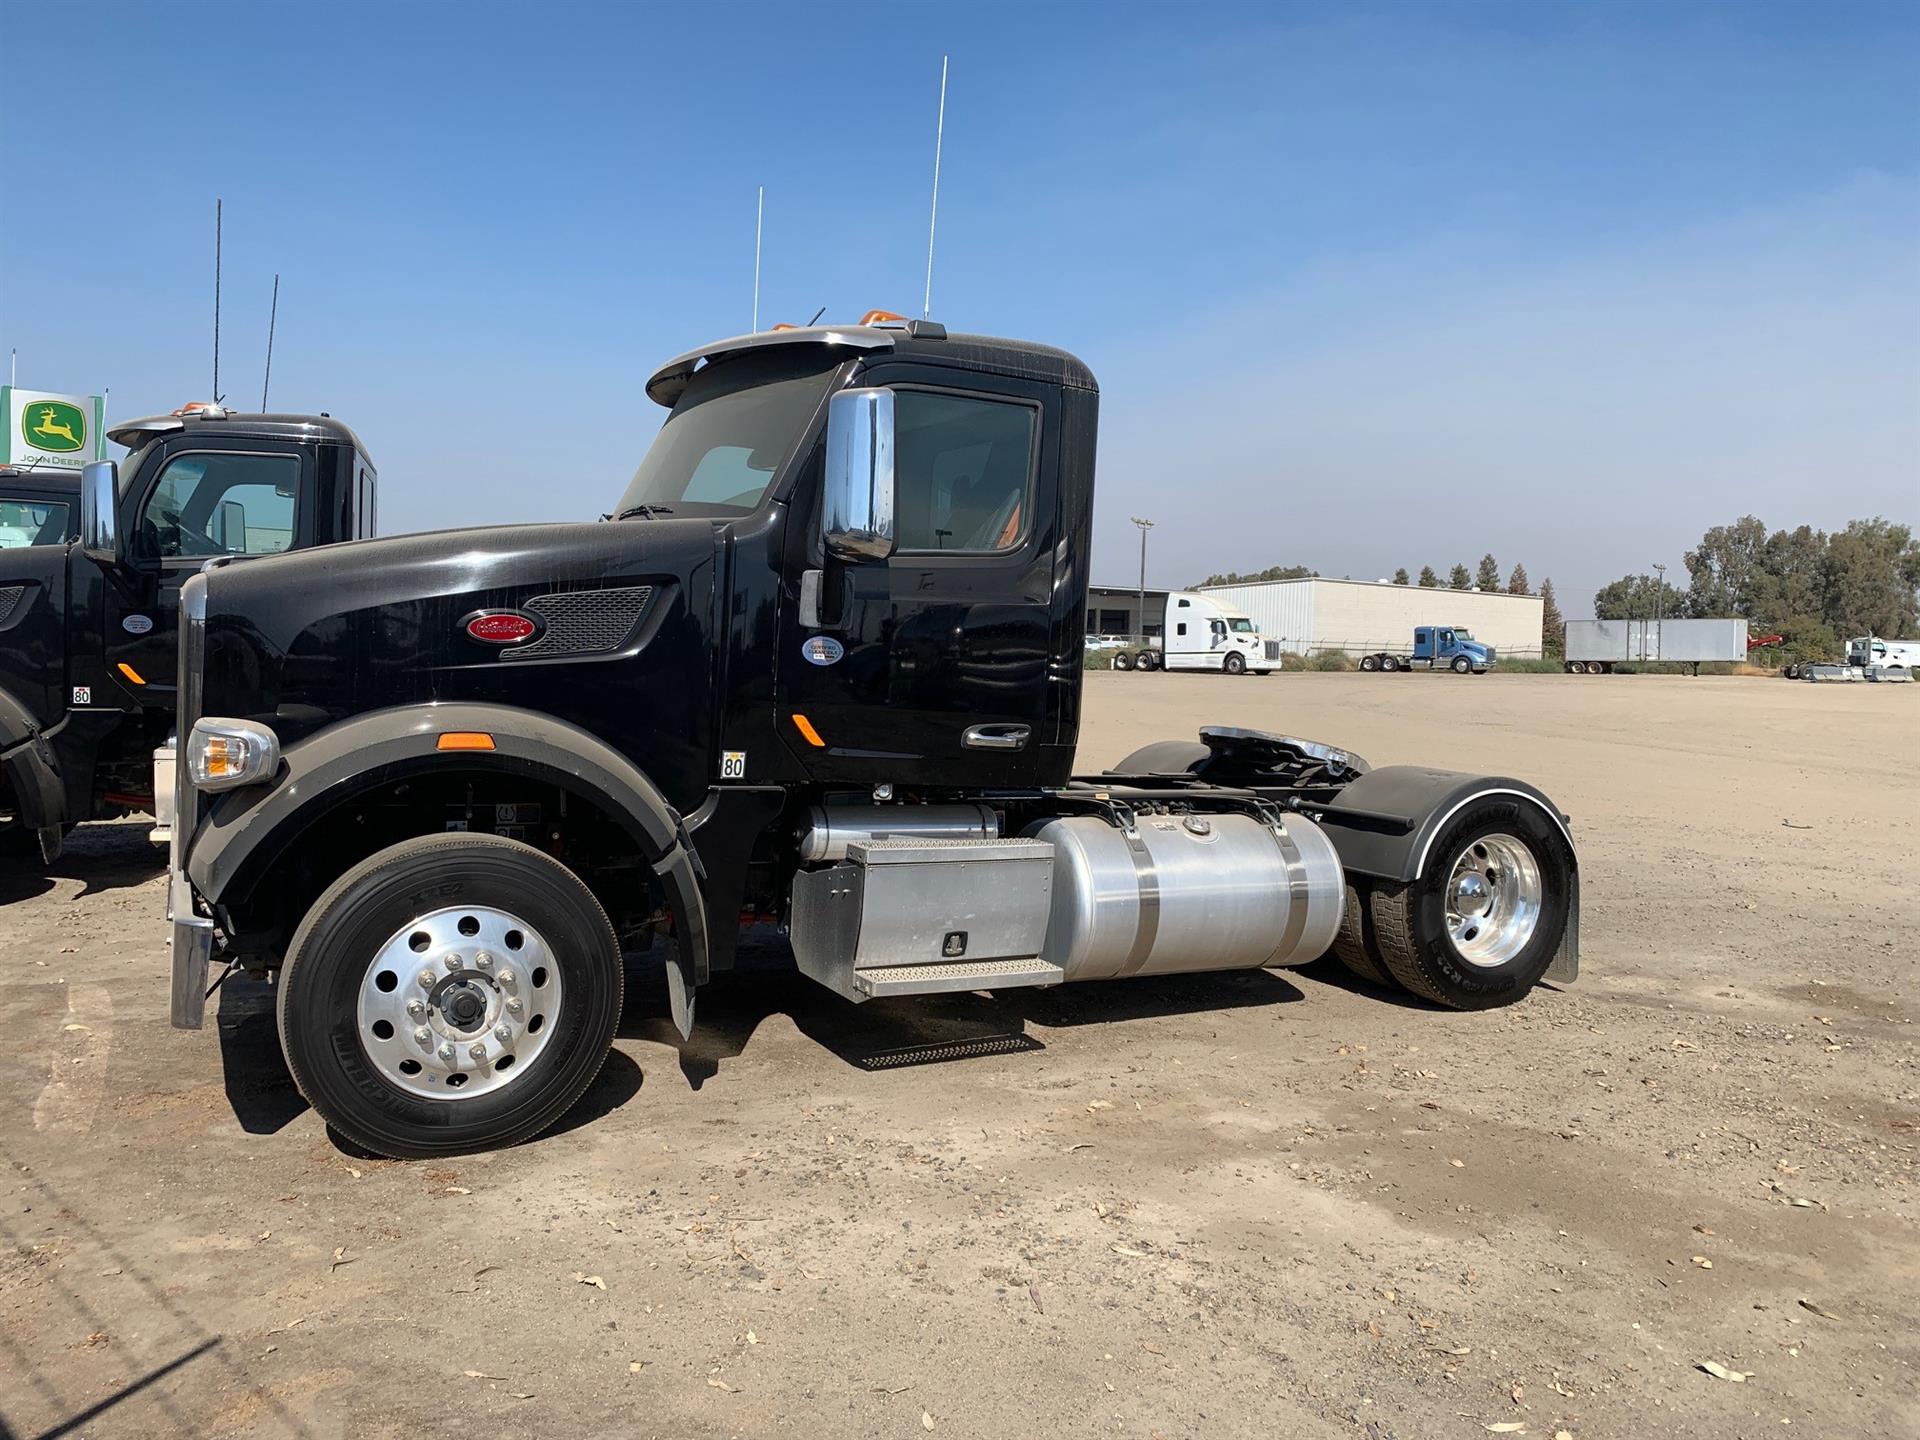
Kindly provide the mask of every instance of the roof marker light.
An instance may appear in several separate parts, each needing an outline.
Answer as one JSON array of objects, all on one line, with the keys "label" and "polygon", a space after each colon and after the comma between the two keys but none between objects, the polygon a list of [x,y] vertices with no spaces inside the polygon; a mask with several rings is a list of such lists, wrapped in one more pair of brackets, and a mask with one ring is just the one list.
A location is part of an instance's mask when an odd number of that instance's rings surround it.
[{"label": "roof marker light", "polygon": [[496,749],[495,741],[491,734],[483,732],[444,732],[437,737],[436,749],[443,751],[492,751]]}]

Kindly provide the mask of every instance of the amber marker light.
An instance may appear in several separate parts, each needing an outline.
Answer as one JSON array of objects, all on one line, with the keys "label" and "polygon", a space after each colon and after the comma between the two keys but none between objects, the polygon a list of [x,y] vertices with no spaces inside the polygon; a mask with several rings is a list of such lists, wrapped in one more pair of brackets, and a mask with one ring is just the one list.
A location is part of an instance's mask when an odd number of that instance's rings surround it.
[{"label": "amber marker light", "polygon": [[814,727],[805,715],[796,712],[792,716],[793,723],[807,742],[811,745],[818,748],[824,748],[824,742]]},{"label": "amber marker light", "polygon": [[492,751],[496,749],[495,741],[491,734],[483,732],[444,732],[437,737],[436,748],[441,751]]}]

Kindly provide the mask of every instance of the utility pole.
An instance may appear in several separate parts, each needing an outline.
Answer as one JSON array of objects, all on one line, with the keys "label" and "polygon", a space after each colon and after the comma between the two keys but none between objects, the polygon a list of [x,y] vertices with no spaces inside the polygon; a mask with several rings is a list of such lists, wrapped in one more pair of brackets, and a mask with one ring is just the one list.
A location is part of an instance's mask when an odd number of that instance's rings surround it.
[{"label": "utility pole", "polygon": [[1655,562],[1652,567],[1656,573],[1656,629],[1655,634],[1656,644],[1663,650],[1661,639],[1661,622],[1663,618],[1665,582],[1664,577],[1667,566],[1663,563]]},{"label": "utility pole", "polygon": [[1138,613],[1140,632],[1144,638],[1146,629],[1145,594],[1145,573],[1146,567],[1147,533],[1153,527],[1155,522],[1141,517],[1131,517],[1131,523],[1139,527],[1141,543],[1138,600]]}]

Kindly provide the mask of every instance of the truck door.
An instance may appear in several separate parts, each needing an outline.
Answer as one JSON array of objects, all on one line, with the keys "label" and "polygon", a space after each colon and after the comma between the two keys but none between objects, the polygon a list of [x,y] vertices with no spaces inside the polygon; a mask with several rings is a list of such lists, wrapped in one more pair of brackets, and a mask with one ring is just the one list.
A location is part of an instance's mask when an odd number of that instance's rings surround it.
[{"label": "truck door", "polygon": [[[1053,735],[1046,733],[1054,551],[1058,536],[1058,412],[1045,385],[983,375],[977,387],[952,370],[895,362],[872,366],[861,382],[895,391],[896,539],[889,559],[825,565],[827,584],[843,576],[845,602],[838,626],[802,627],[797,603],[783,603],[777,658],[776,723],[781,739],[818,781],[984,786],[1028,783]],[[817,488],[807,511],[814,566],[821,566]]]},{"label": "truck door", "polygon": [[168,704],[177,680],[177,614],[179,587],[211,558],[278,553],[310,543],[314,463],[311,450],[294,442],[244,439],[227,446],[210,447],[204,436],[185,435],[165,443],[142,467],[121,507],[129,568],[108,578],[104,645],[106,677],[146,703]]}]

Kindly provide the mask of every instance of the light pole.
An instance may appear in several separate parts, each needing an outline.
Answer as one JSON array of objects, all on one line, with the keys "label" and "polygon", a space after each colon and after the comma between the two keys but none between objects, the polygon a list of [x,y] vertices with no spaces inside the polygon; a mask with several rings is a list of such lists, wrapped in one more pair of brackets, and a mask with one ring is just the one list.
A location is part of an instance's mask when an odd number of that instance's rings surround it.
[{"label": "light pole", "polygon": [[1661,637],[1661,623],[1663,619],[1664,595],[1665,584],[1664,577],[1667,566],[1663,563],[1655,562],[1652,567],[1656,573],[1656,621],[1655,640],[1660,649],[1664,649]]},{"label": "light pole", "polygon": [[1131,517],[1131,523],[1139,527],[1141,544],[1138,598],[1138,619],[1141,636],[1145,638],[1145,581],[1147,533],[1154,525],[1153,521],[1139,517]]}]

